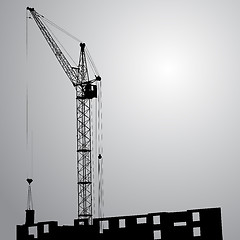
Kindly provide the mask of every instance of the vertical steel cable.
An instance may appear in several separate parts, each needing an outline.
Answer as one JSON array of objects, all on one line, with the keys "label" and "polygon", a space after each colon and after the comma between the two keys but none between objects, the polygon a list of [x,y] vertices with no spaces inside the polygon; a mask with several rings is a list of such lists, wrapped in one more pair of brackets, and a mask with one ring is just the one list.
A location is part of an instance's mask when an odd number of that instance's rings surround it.
[{"label": "vertical steel cable", "polygon": [[99,212],[99,216],[100,218],[104,217],[103,209],[104,205],[103,196],[103,157],[103,148],[102,143],[103,139],[102,126],[102,85],[100,80],[99,86],[98,105],[98,155],[99,153],[98,158],[98,191],[99,193],[98,198]]},{"label": "vertical steel cable", "polygon": [[[26,76],[26,148],[28,145],[28,79]],[[28,17],[29,19],[28,15],[28,11],[26,9],[26,34],[25,38],[26,42],[25,41],[26,45],[25,47],[26,49],[26,64],[28,61]]]},{"label": "vertical steel cable", "polygon": [[29,157],[28,158],[29,153],[29,148],[28,144],[29,140],[28,141],[29,135],[29,116],[28,109],[29,111],[28,93],[28,68],[27,70],[28,64],[28,21],[29,17],[27,9],[26,12],[26,19],[25,40],[26,62],[26,87],[25,106],[25,113],[26,111],[25,122],[26,126],[25,127],[26,133],[25,131],[26,137],[26,165],[27,179],[29,176],[29,161],[28,163]]},{"label": "vertical steel cable", "polygon": [[[26,131],[26,150],[27,174],[27,178],[33,178],[33,160],[34,156],[33,149],[33,131],[31,131],[31,139],[30,137],[30,133],[29,129],[30,124],[29,117],[29,88],[28,77],[29,79],[28,71],[29,45],[29,33],[28,22],[31,18],[29,15],[28,11],[26,9],[26,33],[25,40],[26,47],[25,45],[26,51],[26,104],[25,108],[26,114],[26,127],[25,125]],[[31,146],[31,151],[30,149]]]},{"label": "vertical steel cable", "polygon": [[101,177],[100,179],[101,174],[100,169],[100,148],[99,150],[100,146],[100,130],[99,132],[100,128],[100,110],[99,106],[100,96],[98,93],[98,97],[97,112],[97,135],[98,151],[98,164],[97,162],[98,166],[98,217],[101,218],[101,183],[100,181]]},{"label": "vertical steel cable", "polygon": [[26,61],[28,58],[28,20],[29,18],[28,11],[26,8],[26,34],[25,39],[26,37],[25,41],[26,39]]},{"label": "vertical steel cable", "polygon": [[[90,119],[91,121],[90,125],[92,130],[91,131],[91,152],[92,156],[91,158],[93,159],[92,164],[92,179],[93,189],[92,187],[93,195],[93,216],[95,216],[96,205],[95,202],[95,162],[94,160],[96,155],[95,153],[95,149],[96,147],[94,145],[94,141],[95,143],[93,134],[94,130],[93,132],[94,126],[94,119],[93,117]],[[90,115],[93,116],[93,103],[94,102],[90,101]]]},{"label": "vertical steel cable", "polygon": [[34,156],[34,151],[33,136],[33,131],[31,131],[31,172],[30,177],[33,178],[33,172],[34,166],[33,168]]},{"label": "vertical steel cable", "polygon": [[[101,135],[100,134],[101,147],[100,145],[101,149],[101,155],[103,156],[103,129],[102,112],[102,82],[100,82],[100,112],[100,133]],[[101,211],[102,217],[104,217],[104,184],[103,167],[103,158],[101,160],[101,206],[102,210]]]}]

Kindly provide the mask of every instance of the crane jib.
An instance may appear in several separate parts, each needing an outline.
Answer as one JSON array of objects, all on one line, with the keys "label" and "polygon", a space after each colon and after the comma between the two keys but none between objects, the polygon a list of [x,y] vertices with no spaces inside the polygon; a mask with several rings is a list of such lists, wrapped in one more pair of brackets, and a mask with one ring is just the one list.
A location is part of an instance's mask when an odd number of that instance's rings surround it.
[{"label": "crane jib", "polygon": [[[74,87],[85,84],[89,82],[93,83],[96,81],[100,81],[102,77],[98,76],[95,76],[95,79],[91,80],[85,79],[81,79],[81,76],[79,76],[79,72],[80,72],[79,66],[75,67],[72,67],[72,66],[64,55],[60,48],[56,42],[51,35],[47,28],[41,20],[40,17],[44,17],[43,16],[37,13],[34,8],[27,7],[27,10],[29,10],[39,28],[50,47],[61,66],[64,71],[72,83]],[[81,52],[84,56],[85,54],[85,48],[86,44],[84,43],[80,43]],[[81,89],[84,91],[84,88]]]}]

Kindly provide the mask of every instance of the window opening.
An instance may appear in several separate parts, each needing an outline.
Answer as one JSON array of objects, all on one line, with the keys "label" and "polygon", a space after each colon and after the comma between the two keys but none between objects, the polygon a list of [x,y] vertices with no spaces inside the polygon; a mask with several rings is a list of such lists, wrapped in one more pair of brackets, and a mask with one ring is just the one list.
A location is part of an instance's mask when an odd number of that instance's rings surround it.
[{"label": "window opening", "polygon": [[142,224],[147,222],[146,217],[141,217],[143,218],[137,218],[137,224]]},{"label": "window opening", "polygon": [[34,238],[37,238],[37,226],[32,226],[28,228],[28,231],[29,235],[34,235]]},{"label": "window opening", "polygon": [[159,230],[155,230],[154,233],[154,240],[160,240],[161,238],[161,231]]},{"label": "window opening", "polygon": [[153,216],[153,224],[155,225],[156,224],[160,224],[160,216],[159,215],[157,216]]},{"label": "window opening", "polygon": [[108,220],[104,220],[103,222],[102,220],[103,228],[104,229],[109,229],[109,221]]},{"label": "window opening", "polygon": [[200,216],[199,212],[194,212],[192,213],[193,221],[200,221]]},{"label": "window opening", "polygon": [[174,226],[186,226],[188,224],[185,222],[176,222],[175,221]]},{"label": "window opening", "polygon": [[44,233],[49,233],[49,224],[45,224],[44,227]]},{"label": "window opening", "polygon": [[198,237],[202,235],[201,234],[200,227],[194,227],[193,230],[193,235],[194,237]]},{"label": "window opening", "polygon": [[119,228],[125,228],[126,227],[125,223],[125,219],[119,219]]}]

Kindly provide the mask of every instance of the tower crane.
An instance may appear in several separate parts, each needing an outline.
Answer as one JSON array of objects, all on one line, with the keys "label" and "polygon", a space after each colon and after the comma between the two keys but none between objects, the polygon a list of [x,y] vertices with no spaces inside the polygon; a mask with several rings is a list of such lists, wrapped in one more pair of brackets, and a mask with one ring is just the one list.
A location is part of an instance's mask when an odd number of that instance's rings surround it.
[{"label": "tower crane", "polygon": [[[92,140],[91,117],[91,101],[95,98],[97,98],[97,81],[101,81],[101,77],[96,74],[94,79],[89,79],[89,75],[85,50],[86,45],[82,41],[80,44],[80,53],[78,65],[73,68],[52,36],[42,20],[43,16],[36,12],[34,8],[27,7],[27,8],[40,30],[61,66],[73,85],[76,91],[76,106],[77,128],[77,174],[78,196],[78,219],[86,219],[91,221],[93,216],[93,195],[92,151]],[[103,157],[99,154],[99,160]]]}]

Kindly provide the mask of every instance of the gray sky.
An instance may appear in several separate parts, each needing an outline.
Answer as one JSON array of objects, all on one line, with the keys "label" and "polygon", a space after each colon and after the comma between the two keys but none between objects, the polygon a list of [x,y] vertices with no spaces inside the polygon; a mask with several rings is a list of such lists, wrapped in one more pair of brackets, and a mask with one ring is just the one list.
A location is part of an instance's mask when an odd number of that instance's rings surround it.
[{"label": "gray sky", "polygon": [[[28,61],[26,63],[25,25],[25,10],[27,6],[34,7],[40,13],[86,42],[97,67],[102,77],[103,91],[104,175],[104,186],[105,216],[127,215],[161,211],[177,211],[197,208],[222,207],[224,239],[235,240],[239,237],[238,223],[240,210],[239,176],[240,108],[240,80],[240,44],[240,1],[177,1],[131,0],[47,1],[23,1],[3,0],[0,8],[1,42],[0,47],[1,55],[0,108],[1,112],[0,137],[1,146],[0,157],[0,192],[0,236],[7,240],[14,239],[16,225],[24,223],[27,192],[27,184],[25,180],[29,175],[30,164],[26,151],[25,109],[26,81],[29,86],[29,128],[33,133],[33,199],[36,212],[36,221],[58,220],[60,224],[72,224],[77,215],[76,164],[75,149],[76,134],[75,103],[75,91],[33,21],[29,21]],[[68,47],[77,57],[79,50],[75,43],[70,43]]]}]

